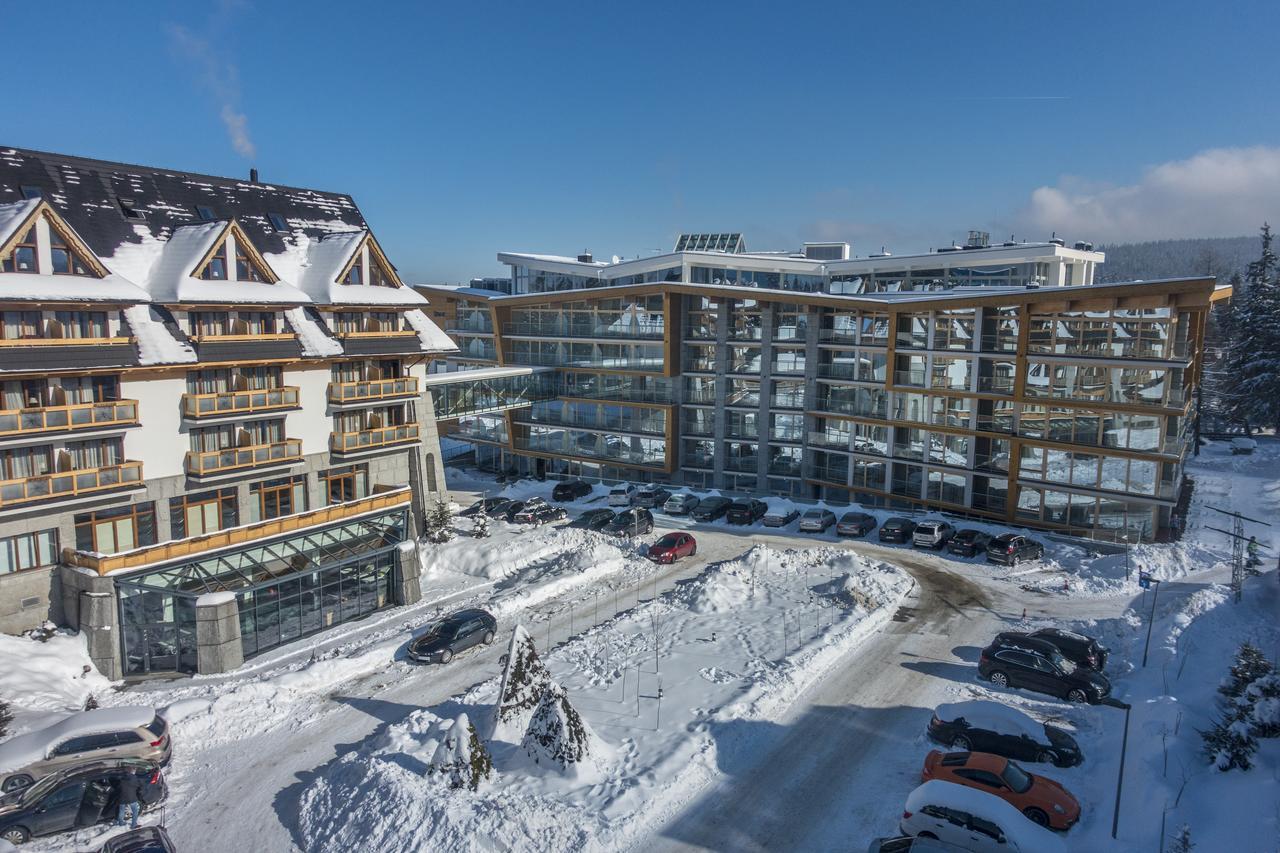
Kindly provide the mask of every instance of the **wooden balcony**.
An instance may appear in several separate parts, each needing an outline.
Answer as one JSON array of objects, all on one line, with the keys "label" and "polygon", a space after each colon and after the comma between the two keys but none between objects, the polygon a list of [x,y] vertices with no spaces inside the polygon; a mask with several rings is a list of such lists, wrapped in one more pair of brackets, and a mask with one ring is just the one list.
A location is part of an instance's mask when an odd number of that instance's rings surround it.
[{"label": "wooden balcony", "polygon": [[197,394],[184,394],[182,400],[183,413],[186,418],[193,419],[209,418],[241,414],[248,414],[283,409],[297,408],[299,404],[299,389],[293,385],[270,389],[220,392]]},{"label": "wooden balcony", "polygon": [[121,337],[93,338],[54,337],[36,337],[9,339],[0,339],[0,347],[87,346],[108,346],[134,343],[134,338],[126,336]]},{"label": "wooden balcony", "polygon": [[116,464],[92,469],[83,469],[0,481],[0,508],[39,501],[63,498],[72,498],[93,493],[133,486],[141,486],[143,482],[142,463],[137,461],[127,461]]},{"label": "wooden balcony", "polygon": [[259,467],[272,466],[299,461],[303,458],[301,443],[299,439],[286,439],[273,443],[199,452],[191,451],[186,454],[186,470],[188,475],[197,477],[214,475]]},{"label": "wooden balcony", "polygon": [[345,433],[331,433],[331,451],[336,454],[351,453],[394,445],[413,443],[419,440],[420,429],[418,423],[411,423]]},{"label": "wooden balcony", "polygon": [[134,400],[108,401],[56,406],[24,408],[0,411],[0,437],[20,437],[51,432],[133,426],[138,425],[138,403]]},{"label": "wooden balcony", "polygon": [[381,338],[408,337],[413,337],[418,335],[418,331],[411,329],[405,330],[373,330],[355,331],[337,332],[335,336],[340,339],[352,339],[376,337]]},{"label": "wooden balcony", "polygon": [[189,340],[198,343],[231,342],[251,342],[284,341],[296,339],[297,335],[292,332],[282,332],[278,333],[211,334],[197,333],[189,335]]},{"label": "wooden balcony", "polygon": [[328,388],[328,399],[334,403],[354,403],[415,395],[418,393],[419,385],[417,377],[402,377],[398,378],[340,382],[330,382]]},{"label": "wooden balcony", "polygon": [[308,528],[341,521],[373,512],[409,506],[412,492],[406,487],[375,493],[363,498],[285,517],[258,522],[230,529],[141,548],[118,554],[107,555],[64,549],[62,558],[69,563],[104,574],[121,569],[139,567],[186,557],[195,557],[216,550],[261,541]]}]

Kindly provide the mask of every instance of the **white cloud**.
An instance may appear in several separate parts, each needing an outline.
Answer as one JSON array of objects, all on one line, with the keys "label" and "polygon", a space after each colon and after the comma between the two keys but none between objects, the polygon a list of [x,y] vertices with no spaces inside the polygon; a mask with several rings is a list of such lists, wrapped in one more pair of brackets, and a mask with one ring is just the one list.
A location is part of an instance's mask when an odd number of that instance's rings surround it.
[{"label": "white cloud", "polygon": [[1163,163],[1147,169],[1137,183],[1121,186],[1095,185],[1076,177],[1064,177],[1057,186],[1042,186],[1033,191],[1028,205],[1019,216],[1021,230],[1046,233],[1056,231],[1065,238],[1108,242],[1190,237],[1234,236],[1254,233],[1264,220],[1275,221],[1280,210],[1280,147],[1258,146],[1243,148],[1221,148],[1205,150],[1187,159]]},{"label": "white cloud", "polygon": [[[190,61],[198,71],[200,82],[218,102],[220,116],[234,150],[247,159],[255,157],[256,148],[249,134],[247,116],[240,108],[240,90],[238,69],[235,64],[221,59],[211,43],[211,39],[199,36],[180,25],[171,25],[169,31],[175,54],[182,60]],[[235,4],[223,3],[218,8],[223,15]]]}]

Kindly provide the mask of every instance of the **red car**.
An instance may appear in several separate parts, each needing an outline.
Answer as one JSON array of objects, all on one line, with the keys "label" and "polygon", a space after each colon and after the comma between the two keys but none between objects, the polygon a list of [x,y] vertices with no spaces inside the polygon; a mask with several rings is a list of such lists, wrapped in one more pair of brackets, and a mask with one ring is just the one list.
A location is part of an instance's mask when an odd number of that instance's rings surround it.
[{"label": "red car", "polygon": [[696,552],[696,542],[693,536],[687,533],[668,533],[651,546],[648,551],[648,558],[660,563],[671,563],[683,556],[693,556]]}]

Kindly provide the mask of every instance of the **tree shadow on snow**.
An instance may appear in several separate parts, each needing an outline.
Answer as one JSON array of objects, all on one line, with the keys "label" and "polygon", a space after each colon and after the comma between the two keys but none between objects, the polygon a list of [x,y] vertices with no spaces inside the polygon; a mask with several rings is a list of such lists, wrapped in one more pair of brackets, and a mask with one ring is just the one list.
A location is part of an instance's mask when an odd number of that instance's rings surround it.
[{"label": "tree shadow on snow", "polygon": [[952,681],[966,683],[975,681],[978,677],[977,667],[930,659],[922,659],[917,661],[907,661],[900,664],[903,668]]}]

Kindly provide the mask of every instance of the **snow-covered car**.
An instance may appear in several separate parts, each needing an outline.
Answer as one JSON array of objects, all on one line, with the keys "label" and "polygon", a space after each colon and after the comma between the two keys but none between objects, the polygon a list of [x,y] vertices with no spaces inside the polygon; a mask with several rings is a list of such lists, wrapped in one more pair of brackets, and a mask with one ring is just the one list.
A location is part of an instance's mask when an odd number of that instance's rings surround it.
[{"label": "snow-covered car", "polygon": [[164,800],[167,795],[167,786],[158,763],[133,759],[110,759],[58,770],[27,787],[0,797],[0,839],[15,845],[24,843],[31,838],[93,827],[117,819],[120,786],[131,777],[136,778],[140,789],[142,809],[147,809]]},{"label": "snow-covered car", "polygon": [[830,510],[814,508],[806,511],[801,518],[798,528],[801,532],[824,532],[836,524],[836,517]]},{"label": "snow-covered car", "polygon": [[663,512],[669,515],[686,515],[691,513],[699,504],[699,498],[689,493],[677,493],[668,498],[663,507]]},{"label": "snow-covered car", "polygon": [[464,609],[451,614],[435,623],[427,632],[411,641],[407,650],[407,656],[412,660],[422,663],[448,663],[457,653],[481,644],[487,645],[493,642],[497,631],[497,620],[486,611],[479,609]]},{"label": "snow-covered car", "polygon": [[549,504],[539,498],[534,498],[524,504],[523,508],[512,517],[514,522],[520,524],[541,524],[553,521],[561,520],[567,517],[567,511],[563,508]]},{"label": "snow-covered car", "polygon": [[947,781],[931,780],[922,784],[908,795],[900,823],[901,832],[910,835],[929,835],[975,853],[1065,853],[1065,844],[1057,835],[1027,819],[1018,809],[995,795]]},{"label": "snow-covered car", "polygon": [[661,509],[669,498],[671,494],[669,490],[663,487],[655,486],[650,486],[637,491],[633,499],[633,505],[653,509]]},{"label": "snow-covered car", "polygon": [[585,511],[570,523],[569,527],[598,531],[603,530],[613,519],[615,515],[614,511],[606,508],[599,508]]},{"label": "snow-covered car", "polygon": [[1249,455],[1253,454],[1257,447],[1257,443],[1254,439],[1246,437],[1236,437],[1231,440],[1231,451],[1233,455]]},{"label": "snow-covered car", "polygon": [[475,502],[470,506],[458,513],[459,517],[471,517],[482,513],[488,515],[496,507],[509,502],[509,498],[497,497],[490,497]]},{"label": "snow-covered car", "polygon": [[847,536],[864,536],[876,527],[877,523],[875,517],[863,512],[847,512],[838,519],[836,527],[836,535]]},{"label": "snow-covered car", "polygon": [[607,499],[607,503],[611,506],[621,506],[625,507],[631,505],[637,490],[635,485],[630,483],[623,483],[614,487],[610,492]]},{"label": "snow-covered car", "polygon": [[592,488],[590,484],[578,479],[561,481],[552,488],[552,499],[556,501],[565,502],[573,501],[591,494]]},{"label": "snow-covered car", "polygon": [[733,503],[731,499],[721,496],[713,496],[702,500],[690,511],[690,515],[694,521],[703,522],[714,521],[724,516]]},{"label": "snow-covered car", "polygon": [[761,520],[762,526],[773,528],[779,528],[787,525],[798,518],[800,514],[799,511],[789,506],[776,506],[769,509],[765,514]]},{"label": "snow-covered car", "polygon": [[970,700],[938,705],[927,726],[927,735],[934,741],[956,750],[987,752],[1023,761],[1053,764],[1059,767],[1069,767],[1081,763],[1083,755],[1076,741],[1063,728],[1038,721],[1022,711],[999,702],[988,700]]},{"label": "snow-covered car", "polygon": [[166,765],[172,752],[168,723],[150,706],[120,706],[74,713],[48,727],[17,736],[0,744],[0,795],[22,789],[53,773],[90,762],[107,759],[135,758]]},{"label": "snow-covered car", "polygon": [[912,534],[912,542],[914,547],[937,549],[944,547],[954,534],[955,530],[952,525],[944,521],[926,520],[917,524]]},{"label": "snow-covered car", "polygon": [[945,753],[939,750],[931,750],[926,756],[921,776],[923,781],[935,779],[957,783],[993,794],[1014,806],[1033,822],[1060,831],[1068,830],[1080,819],[1081,811],[1080,802],[1057,781],[1028,772],[1012,760],[995,754],[969,751]]}]

